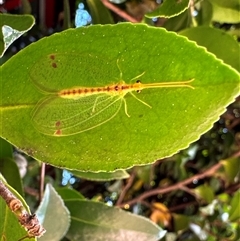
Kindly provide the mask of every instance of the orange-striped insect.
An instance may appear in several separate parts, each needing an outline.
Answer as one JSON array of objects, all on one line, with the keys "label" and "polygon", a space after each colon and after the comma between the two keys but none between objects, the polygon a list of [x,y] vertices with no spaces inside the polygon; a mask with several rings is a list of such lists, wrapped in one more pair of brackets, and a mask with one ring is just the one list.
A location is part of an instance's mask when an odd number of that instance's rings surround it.
[{"label": "orange-striped insect", "polygon": [[[33,123],[37,130],[47,135],[58,136],[65,136],[77,134],[97,127],[109,121],[116,116],[123,104],[126,116],[130,117],[127,108],[127,103],[125,97],[128,93],[129,94],[143,104],[151,108],[150,105],[137,97],[133,92],[139,92],[145,89],[179,87],[195,88],[191,85],[193,79],[185,81],[173,82],[151,83],[143,83],[138,79],[145,74],[143,73],[130,80],[130,82],[135,81],[135,83],[127,84],[122,78],[122,72],[120,71],[120,79],[114,84],[104,86],[90,87],[76,87],[63,89],[59,91],[46,91],[49,95],[39,103],[38,103],[33,112],[32,119]],[[57,69],[60,65],[62,66],[66,56],[62,54],[53,54],[48,56],[50,60],[49,65],[52,70]],[[37,78],[33,75],[39,70],[35,69],[32,75],[35,80],[36,85],[41,89],[42,88],[38,82]],[[119,64],[117,60],[117,67],[120,70]]]}]

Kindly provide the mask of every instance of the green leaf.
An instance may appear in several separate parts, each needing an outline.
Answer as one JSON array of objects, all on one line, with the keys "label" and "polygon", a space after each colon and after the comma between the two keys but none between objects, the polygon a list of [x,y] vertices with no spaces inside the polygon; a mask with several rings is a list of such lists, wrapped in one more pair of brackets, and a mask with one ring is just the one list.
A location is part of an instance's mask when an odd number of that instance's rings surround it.
[{"label": "green leaf", "polygon": [[232,158],[225,160],[221,161],[221,163],[222,163],[227,177],[230,182],[233,182],[236,176],[240,171],[240,159],[238,158]]},{"label": "green leaf", "polygon": [[64,11],[62,12],[64,12],[63,27],[64,30],[70,28],[71,26],[71,16],[69,2],[68,0],[64,0],[63,3],[64,7]]},{"label": "green leaf", "polygon": [[87,4],[89,8],[91,17],[92,17],[92,23],[95,24],[114,24],[114,21],[110,12],[103,4],[100,0],[87,0]]},{"label": "green leaf", "polygon": [[3,31],[0,31],[0,57],[2,57],[4,53],[11,44],[22,35],[30,29],[31,29],[35,22],[34,18],[30,15],[18,15],[4,14],[0,14],[0,29]]},{"label": "green leaf", "polygon": [[0,139],[0,159],[7,158],[13,158],[13,149],[11,144],[10,144],[5,140],[1,138]]},{"label": "green leaf", "polygon": [[166,30],[171,31],[177,32],[183,29],[190,27],[192,24],[192,19],[190,10],[189,9],[178,15],[176,16],[171,18],[164,22],[163,26]]},{"label": "green leaf", "polygon": [[62,200],[62,199],[55,190],[50,184],[47,184],[45,190],[44,196],[40,205],[36,213],[39,219],[43,226],[46,230],[46,232],[43,236],[38,239],[40,241],[42,240],[47,241],[58,241],[62,238],[63,238],[66,233],[67,232],[70,225],[70,218],[68,210],[65,206],[63,201]]},{"label": "green leaf", "polygon": [[[92,26],[84,28],[72,29],[45,38],[29,46],[13,57],[1,67],[2,78],[0,79],[2,88],[0,114],[1,122],[0,135],[28,154],[39,160],[64,168],[97,172],[128,168],[134,165],[142,165],[151,163],[157,159],[169,156],[186,147],[211,128],[213,124],[225,110],[226,106],[232,102],[239,93],[240,76],[235,70],[226,65],[202,48],[182,37],[159,28],[155,28],[140,24],[131,24],[126,23],[116,25]],[[116,114],[112,119],[98,126],[98,120],[93,123],[89,116],[83,116],[83,106],[90,105],[90,111],[100,99],[93,99],[93,95],[76,100],[57,97],[56,93],[60,90],[76,86],[93,87],[102,87],[119,83],[121,76],[124,81],[128,84],[136,82],[136,76],[141,75],[140,79],[143,84],[175,81],[186,81],[195,78],[191,84],[195,89],[183,87],[143,89],[140,94],[133,92],[137,99],[129,93],[125,95],[103,94],[99,96],[109,103],[110,108],[104,109],[100,117],[104,118]],[[70,128],[74,134],[75,124],[79,127],[79,118],[84,121],[84,127],[96,127],[78,134],[60,137],[53,136],[56,128],[51,137],[40,132],[35,128],[40,126],[43,132],[49,121],[55,115],[62,115],[77,122],[70,124]],[[50,115],[42,118],[37,126],[33,119],[34,111],[43,108],[43,112]],[[118,110],[112,108],[112,103],[115,108],[119,100],[122,104]],[[55,55],[58,66],[54,72],[56,63],[50,57]],[[59,128],[57,120],[53,127]]]},{"label": "green leaf", "polygon": [[239,8],[229,8],[223,7],[220,5],[215,4],[213,0],[212,2],[213,8],[213,20],[222,23],[239,23],[240,21],[239,12],[240,14]]},{"label": "green leaf", "polygon": [[230,205],[231,209],[229,213],[229,220],[233,222],[235,221],[239,221],[240,217],[240,190],[236,191],[238,192],[235,192],[233,197],[232,198]]},{"label": "green leaf", "polygon": [[116,170],[118,171],[110,172],[100,172],[96,173],[90,172],[72,171],[71,172],[72,174],[76,176],[87,180],[100,181],[109,181],[113,180],[124,179],[129,178],[129,174],[124,170]]},{"label": "green leaf", "polygon": [[208,203],[211,203],[214,199],[214,193],[211,187],[207,185],[201,185],[194,189],[194,191],[196,194],[198,196],[203,199]]},{"label": "green leaf", "polygon": [[[22,226],[21,226],[13,212],[9,209],[4,200],[0,197],[0,208],[1,212],[0,219],[0,240],[4,240],[2,241],[9,240],[18,240],[23,237],[27,235],[27,233]],[[38,239],[32,239],[33,241]]]},{"label": "green leaf", "polygon": [[[230,65],[234,68],[240,72],[240,64],[239,59],[240,47],[237,41],[231,36],[225,32],[219,29],[209,27],[205,26],[191,28],[181,31],[180,34],[185,36],[189,38],[191,40],[196,41],[198,45],[206,47],[208,51],[214,53],[218,58],[222,59],[225,63]],[[205,37],[208,36],[207,38]]]},{"label": "green leaf", "polygon": [[65,202],[65,200],[74,199],[84,199],[84,196],[77,191],[73,189],[65,188],[57,188],[56,190],[58,193],[62,198],[62,200],[63,198]]},{"label": "green leaf", "polygon": [[[18,221],[17,217],[15,215],[9,208],[6,203],[0,195],[0,208],[1,212],[0,219],[0,240],[6,241],[9,240],[18,240],[26,236],[28,234]],[[23,204],[26,209],[26,210],[30,212],[29,208],[23,198],[19,195],[17,191],[14,190],[11,186],[7,184],[1,175],[0,174],[0,178],[8,188]],[[37,240],[36,238],[31,238],[32,241]]]},{"label": "green leaf", "polygon": [[152,165],[148,165],[144,166],[136,167],[135,171],[136,170],[137,177],[144,183],[148,185],[149,185],[152,179]]},{"label": "green leaf", "polygon": [[146,14],[145,16],[149,18],[160,17],[170,18],[178,15],[182,13],[188,8],[189,4],[189,0],[165,0],[157,9],[152,12]]},{"label": "green leaf", "polygon": [[118,240],[134,240],[149,241],[158,240],[164,236],[166,232],[159,227],[155,224],[144,218],[121,210],[121,209],[106,206],[102,203],[89,201],[85,200],[69,200],[65,202],[71,214],[71,219],[72,219],[70,228],[67,234],[67,238],[71,240],[77,240],[81,239],[81,241],[90,240],[103,240],[107,241]]},{"label": "green leaf", "polygon": [[187,229],[189,226],[190,221],[188,216],[184,215],[177,214],[173,213],[172,216],[173,216],[174,230],[176,232],[178,231]]},{"label": "green leaf", "polygon": [[0,172],[4,177],[8,183],[10,185],[21,195],[23,196],[23,191],[22,182],[20,176],[18,167],[16,163],[13,159],[13,150],[12,145],[8,143],[8,142],[1,138],[0,139]]},{"label": "green leaf", "polygon": [[20,177],[19,170],[15,161],[11,158],[2,158],[4,159],[0,159],[0,171],[9,184],[10,185],[21,195],[23,195],[23,192],[22,181]]},{"label": "green leaf", "polygon": [[224,0],[208,0],[212,3],[216,5],[218,5],[224,8],[228,8],[238,10],[239,12],[240,4],[239,0],[226,0],[228,1]]},{"label": "green leaf", "polygon": [[198,25],[210,25],[212,20],[213,13],[213,9],[212,4],[207,0],[205,0],[200,2],[200,6],[201,6],[196,17],[196,19],[198,23]]}]

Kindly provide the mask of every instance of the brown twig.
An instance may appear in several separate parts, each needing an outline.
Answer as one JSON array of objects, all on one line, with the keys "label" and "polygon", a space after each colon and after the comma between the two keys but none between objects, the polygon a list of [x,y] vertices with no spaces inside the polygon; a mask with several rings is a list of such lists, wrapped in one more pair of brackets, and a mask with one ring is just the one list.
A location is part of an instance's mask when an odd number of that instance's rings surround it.
[{"label": "brown twig", "polygon": [[121,204],[116,206],[123,207],[126,205],[133,205],[133,204],[138,202],[151,196],[168,193],[168,192],[173,191],[179,189],[183,189],[182,187],[192,183],[195,179],[199,180],[207,177],[210,176],[216,172],[222,165],[222,164],[223,163],[219,162],[203,172],[204,173],[197,174],[178,183],[168,187],[163,188],[159,188],[153,189],[144,193],[133,199],[127,202]]},{"label": "brown twig", "polygon": [[135,168],[132,173],[131,174],[131,175],[127,181],[127,183],[125,187],[123,189],[116,203],[116,205],[120,205],[122,202],[126,194],[130,187],[131,187],[136,175],[135,170]]},{"label": "brown twig", "polygon": [[38,237],[42,236],[45,232],[46,231],[40,223],[36,215],[34,213],[33,215],[29,214],[27,210],[25,208],[22,203],[8,188],[0,179],[0,195],[5,201],[7,205],[10,209],[16,216],[17,217],[20,224],[27,230],[28,234],[28,235],[19,240],[22,240],[28,237],[30,238],[33,237]]},{"label": "brown twig", "polygon": [[44,183],[45,173],[46,165],[45,163],[41,163],[41,170],[40,179],[40,183],[39,198],[39,202],[41,202],[43,196],[44,188]]},{"label": "brown twig", "polygon": [[117,7],[113,4],[111,3],[107,0],[101,0],[104,5],[109,9],[111,10],[124,19],[130,22],[134,23],[138,23],[139,21],[122,10]]}]

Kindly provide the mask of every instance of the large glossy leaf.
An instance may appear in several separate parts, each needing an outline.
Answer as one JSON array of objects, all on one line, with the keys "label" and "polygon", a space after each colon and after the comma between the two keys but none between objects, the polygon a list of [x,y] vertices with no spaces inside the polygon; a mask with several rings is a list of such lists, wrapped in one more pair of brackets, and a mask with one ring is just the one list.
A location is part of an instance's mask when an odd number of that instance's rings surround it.
[{"label": "large glossy leaf", "polygon": [[[55,190],[50,184],[47,184],[45,190],[44,196],[42,201],[36,213],[38,215],[39,219],[43,225],[46,230],[46,232],[43,236],[38,239],[41,241],[56,241],[61,240],[66,233],[70,225],[70,218],[68,210],[65,206],[62,199]],[[56,219],[56,222],[52,221]]]},{"label": "large glossy leaf", "polygon": [[[0,114],[1,121],[0,135],[36,159],[50,163],[57,166],[73,169],[95,171],[111,171],[150,163],[160,158],[169,156],[186,147],[192,142],[198,139],[201,134],[207,131],[239,93],[239,74],[229,66],[225,65],[213,55],[185,38],[161,29],[139,25],[127,24],[95,26],[70,30],[45,38],[26,48],[1,67],[2,76],[1,81],[2,88]],[[128,84],[137,82],[134,78],[138,75],[143,84],[194,80],[191,84],[195,89],[183,87],[143,89],[140,93],[133,92],[136,98],[129,93],[125,95],[104,94],[77,99],[66,99],[58,97],[57,92],[66,88],[71,88],[75,86],[88,87],[103,87],[121,82],[121,78]],[[61,130],[49,132],[49,127],[56,116],[61,120],[53,123],[54,128],[61,124],[62,117],[73,133],[76,128],[79,132],[79,122],[82,121],[84,128],[91,127],[93,129],[73,135],[65,136],[54,136],[54,133],[61,135]],[[99,119],[92,120],[93,115],[87,116],[86,108],[97,111],[100,115]]]},{"label": "large glossy leaf", "polygon": [[75,241],[80,240],[93,240],[98,241],[102,240],[109,241],[115,240],[124,241],[136,240],[147,241],[156,241],[163,237],[166,232],[152,222],[142,217],[123,211],[118,208],[108,207],[102,203],[89,201],[85,200],[78,200],[74,199],[65,201],[65,203],[69,209],[71,216],[72,221],[71,226],[66,236],[71,240]]}]

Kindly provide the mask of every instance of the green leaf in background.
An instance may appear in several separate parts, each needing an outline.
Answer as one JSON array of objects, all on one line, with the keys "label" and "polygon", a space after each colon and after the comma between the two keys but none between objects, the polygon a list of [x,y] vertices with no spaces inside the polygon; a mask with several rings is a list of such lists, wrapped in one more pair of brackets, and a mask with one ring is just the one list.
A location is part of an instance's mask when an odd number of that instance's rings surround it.
[{"label": "green leaf in background", "polygon": [[209,26],[211,24],[213,13],[213,9],[212,4],[208,1],[210,0],[205,0],[200,2],[200,8],[198,11],[197,9],[198,13],[198,15],[197,13],[196,19],[198,23],[198,25],[205,25]]},{"label": "green leaf in background", "polygon": [[0,57],[2,57],[4,53],[11,44],[22,35],[30,29],[31,29],[35,22],[35,19],[30,15],[18,15],[4,14],[0,14],[0,30],[1,28],[0,35]]},{"label": "green leaf in background", "polygon": [[0,139],[0,156],[1,160],[3,158],[13,158],[13,149],[11,144],[10,144],[5,140],[1,138]]},{"label": "green leaf in background", "polygon": [[[64,168],[96,172],[103,171],[113,171],[117,169],[125,169],[135,165],[142,165],[151,163],[157,159],[172,155],[181,149],[185,148],[202,134],[211,128],[213,124],[225,110],[226,106],[232,102],[239,93],[240,75],[229,66],[225,65],[213,55],[185,38],[158,28],[149,27],[142,24],[131,24],[125,23],[116,25],[92,26],[84,28],[72,29],[45,38],[29,46],[14,56],[1,67],[2,76],[1,80],[2,90],[0,113],[1,122],[0,135],[28,154],[39,160]],[[33,109],[49,107],[52,99],[65,105],[56,105],[56,110],[51,106],[50,116],[69,113],[69,117],[78,116],[81,109],[82,101],[64,101],[57,97],[57,91],[77,86],[88,87],[102,87],[119,83],[121,77],[120,72],[124,81],[128,84],[137,76],[141,75],[140,79],[143,84],[173,81],[185,81],[195,78],[191,84],[195,89],[183,87],[145,89],[138,93],[133,94],[150,106],[146,106],[130,94],[123,96],[126,102],[128,117],[123,103],[115,116],[107,122],[90,130],[75,135],[60,137],[45,135],[36,130],[33,124]],[[51,56],[62,56],[54,61]],[[75,123],[70,123],[72,129]]]},{"label": "green leaf in background", "polygon": [[214,4],[218,5],[224,8],[228,8],[237,10],[238,11],[239,11],[240,5],[240,4],[239,0],[226,0],[228,1],[224,0],[207,0]]},{"label": "green leaf in background", "polygon": [[234,195],[232,198],[230,205],[231,209],[229,213],[229,220],[233,222],[235,221],[239,221],[240,217],[240,190],[238,190]]},{"label": "green leaf in background", "polygon": [[58,241],[65,236],[66,232],[67,232],[70,225],[70,218],[68,210],[65,206],[64,203],[59,195],[55,190],[50,184],[47,184],[45,190],[44,196],[40,205],[36,213],[40,221],[45,229],[46,229],[46,233],[41,237],[37,240],[44,241]]},{"label": "green leaf in background", "polygon": [[69,2],[68,0],[64,0],[63,3],[63,9],[64,7],[63,11],[64,15],[63,22],[63,29],[65,30],[69,28],[71,28],[71,16]]},{"label": "green leaf in background", "polygon": [[71,225],[66,237],[73,241],[82,240],[80,241],[91,240],[102,240],[106,241],[119,240],[124,240],[128,241],[132,240],[151,241],[156,241],[162,238],[167,232],[163,230],[155,224],[147,219],[122,210],[117,208],[109,207],[102,203],[84,200],[78,200],[77,199],[64,201],[69,210],[71,214]]},{"label": "green leaf in background", "polygon": [[164,28],[169,31],[172,31],[177,32],[181,30],[192,26],[192,20],[191,13],[189,9],[188,9],[181,13],[181,14],[171,18],[164,22],[163,27]]},{"label": "green leaf in background", "polygon": [[180,14],[182,13],[188,8],[189,4],[190,1],[188,0],[165,0],[157,9],[152,12],[146,14],[145,16],[149,18],[160,17],[170,18]]},{"label": "green leaf in background", "polygon": [[74,199],[85,199],[83,195],[79,192],[73,189],[67,188],[57,188],[56,190],[58,193],[62,198],[62,200],[63,198],[65,202],[65,200]]},{"label": "green leaf in background", "polygon": [[[212,3],[213,7],[213,20],[222,23],[239,23],[240,21],[239,0],[234,0],[237,1],[239,2],[237,3],[236,3],[235,7],[231,8],[227,8],[222,6],[224,5],[219,5],[214,1],[211,0],[210,2]],[[224,1],[227,2],[229,1]]]},{"label": "green leaf in background", "polygon": [[10,185],[21,195],[23,195],[23,193],[22,180],[21,180],[18,167],[16,163],[13,159],[7,158],[2,158],[4,159],[0,159],[0,171],[1,173]]},{"label": "green leaf in background", "polygon": [[[240,47],[237,41],[231,36],[224,31],[218,29],[205,26],[200,26],[202,27],[189,28],[178,33],[187,37],[191,40],[196,41],[198,45],[206,47],[208,51],[213,53],[214,54],[220,59],[222,59],[225,63],[230,65],[234,68],[240,72],[240,61],[239,59]],[[205,37],[208,36],[207,38]]]},{"label": "green leaf in background", "polygon": [[117,170],[113,172],[100,172],[96,173],[90,172],[72,171],[70,172],[75,176],[88,180],[101,181],[109,181],[113,180],[124,179],[129,178],[129,174],[124,170]]},{"label": "green leaf in background", "polygon": [[174,213],[171,215],[173,216],[174,230],[177,231],[184,230],[188,228],[189,227],[190,219],[188,216]]},{"label": "green leaf in background", "polygon": [[103,4],[100,0],[87,0],[87,4],[89,8],[91,17],[92,17],[92,23],[95,24],[113,24],[115,23],[110,12]]},{"label": "green leaf in background", "polygon": [[[27,235],[27,231],[22,227],[14,213],[10,210],[6,203],[0,195],[0,240],[3,241],[14,240],[18,240],[26,236]],[[17,191],[14,190],[11,186],[7,184],[1,175],[0,176],[0,180],[4,182],[4,183],[11,192],[21,201],[28,212],[30,212],[29,208],[23,198],[19,195]],[[31,241],[36,241],[37,239],[32,237]]]},{"label": "green leaf in background", "polygon": [[233,182],[236,176],[240,171],[240,159],[238,158],[230,158],[226,160],[222,160],[221,162],[223,166],[227,177],[229,181],[229,182]]},{"label": "green leaf in background", "polygon": [[111,0],[112,3],[116,4],[120,4],[126,2],[128,0]]},{"label": "green leaf in background", "polygon": [[193,190],[199,198],[201,198],[207,202],[207,203],[211,203],[214,199],[214,194],[213,190],[210,186],[206,185],[201,185],[194,189]]}]

